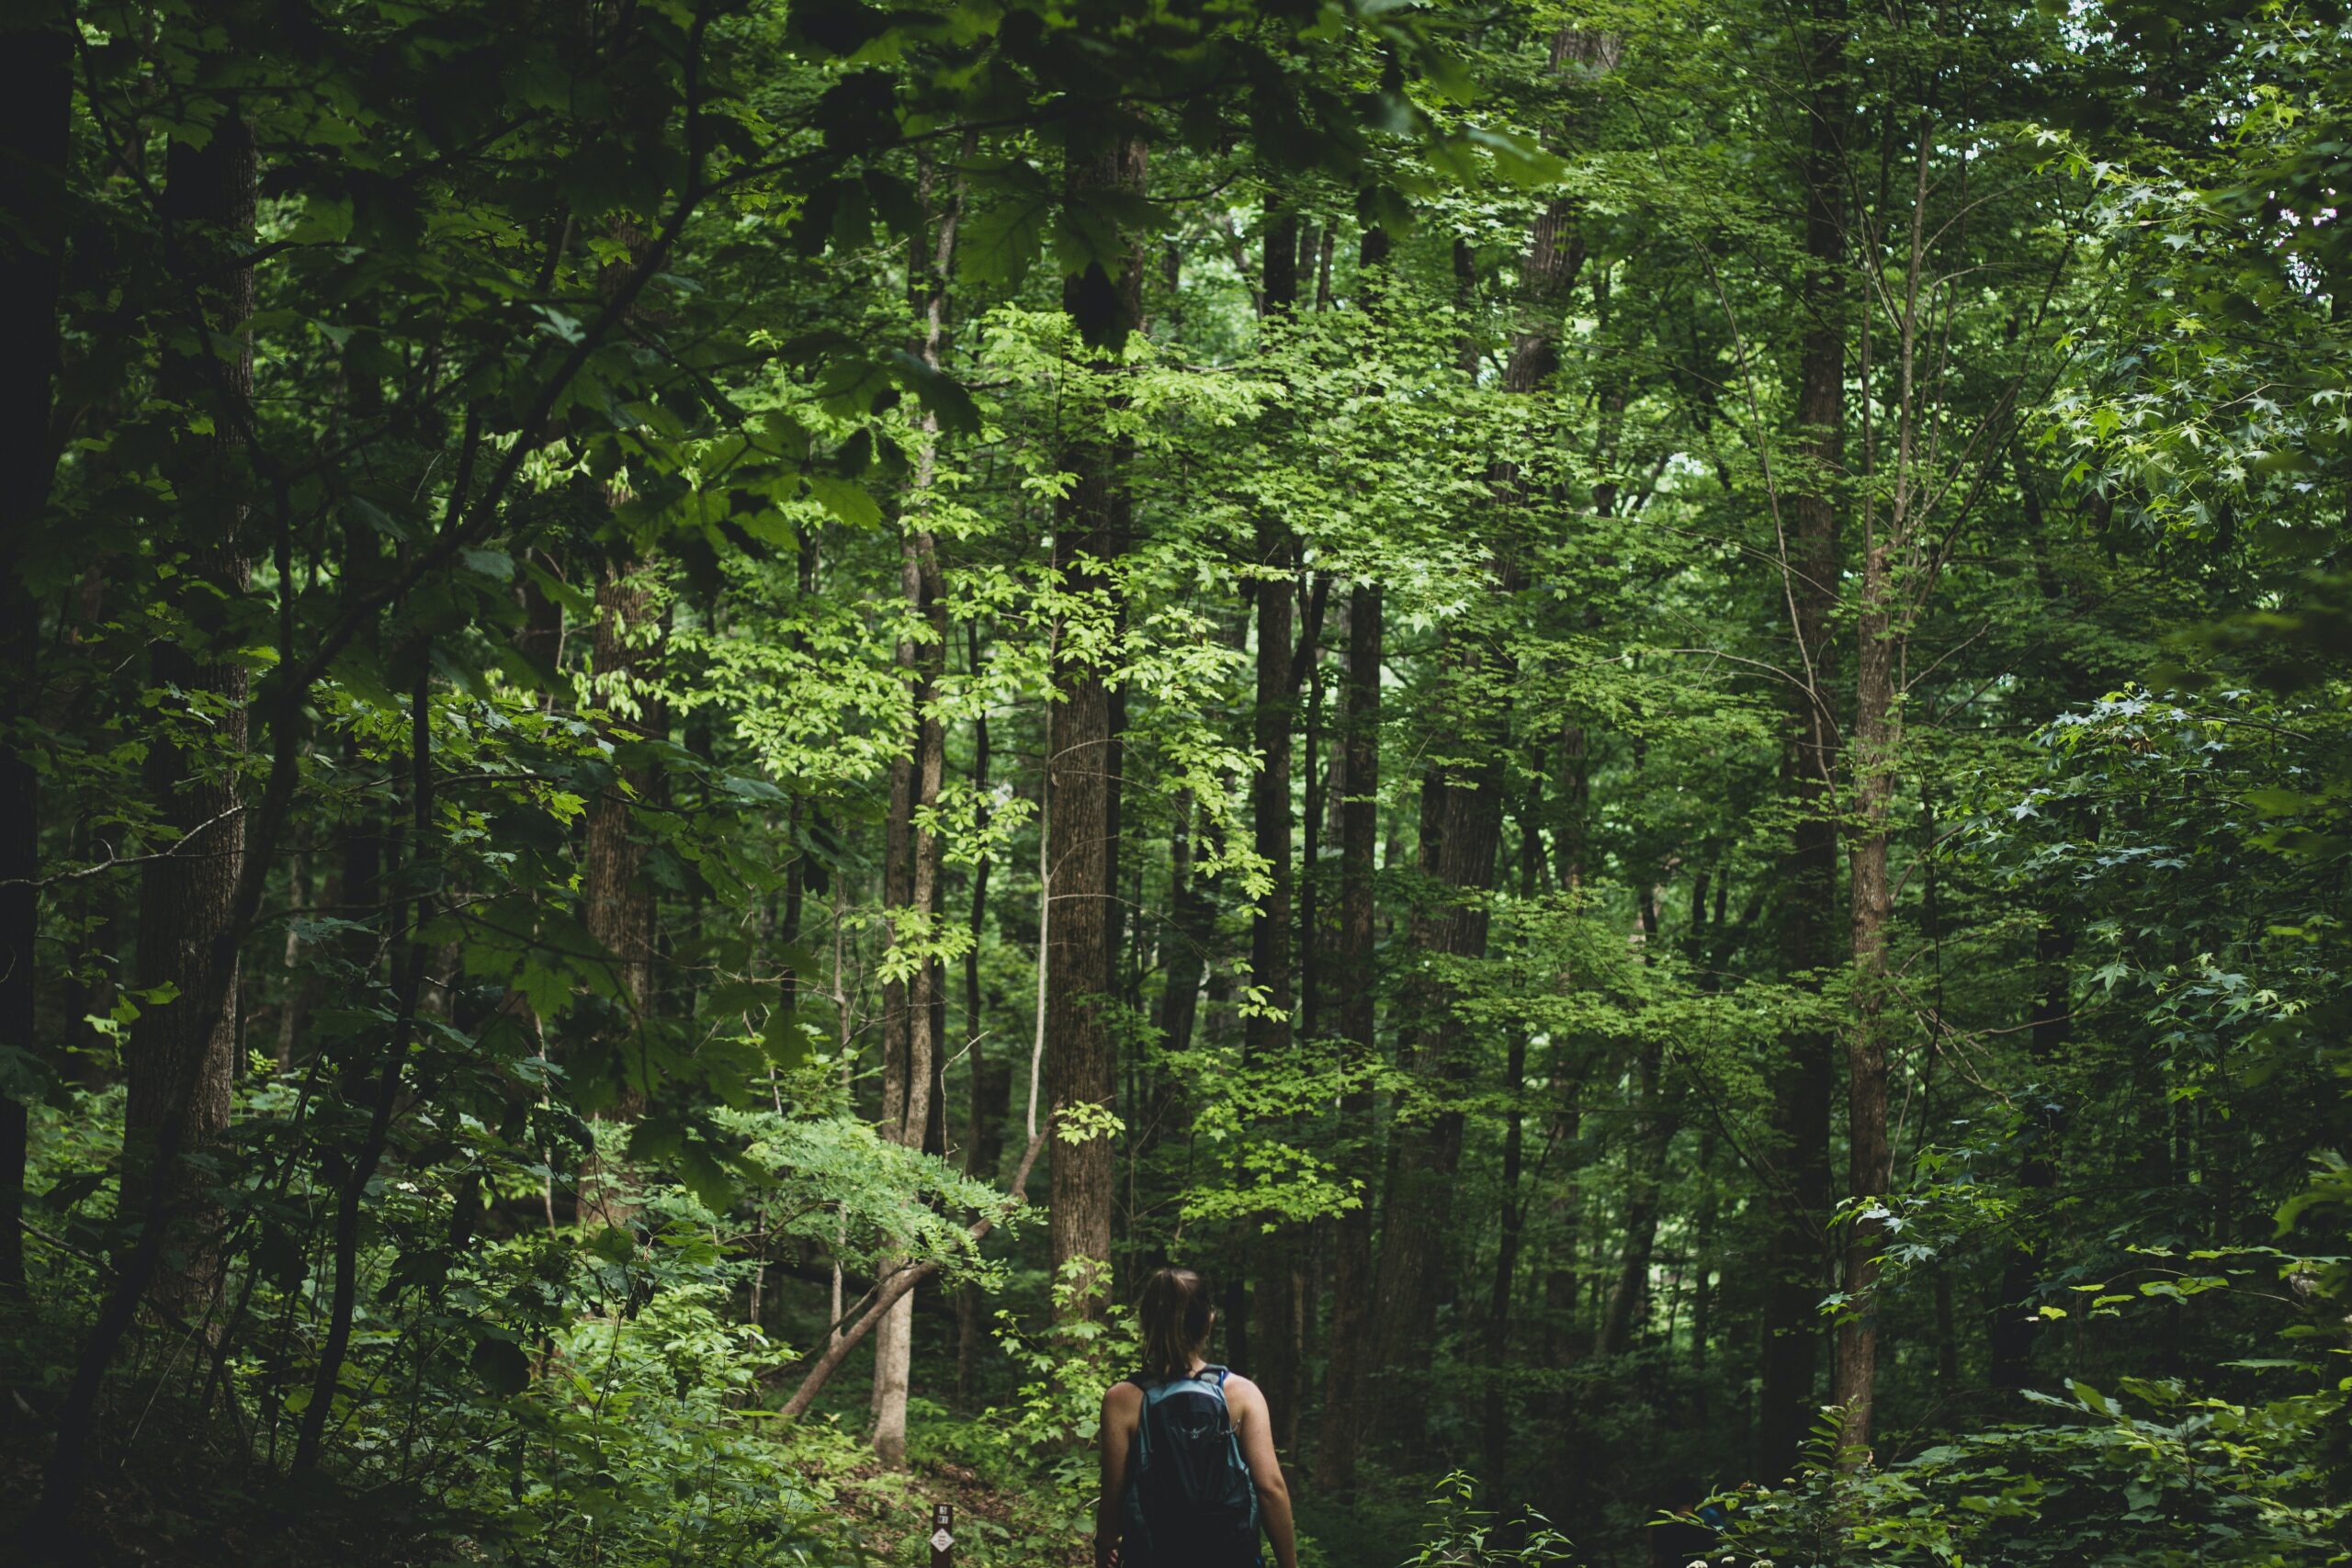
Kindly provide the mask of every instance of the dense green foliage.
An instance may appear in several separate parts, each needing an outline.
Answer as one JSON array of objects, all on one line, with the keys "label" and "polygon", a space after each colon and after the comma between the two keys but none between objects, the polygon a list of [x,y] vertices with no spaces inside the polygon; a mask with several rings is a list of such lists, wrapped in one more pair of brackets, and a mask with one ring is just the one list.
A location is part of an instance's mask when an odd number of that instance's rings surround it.
[{"label": "dense green foliage", "polygon": [[1311,1563],[2321,1564],[2352,1557],[2352,25],[2334,6],[1735,4],[865,0],[22,0],[0,18],[0,303],[10,349],[0,562],[0,1465],[27,1560],[588,1563],[923,1562],[931,1502],[957,1504],[960,1564],[1086,1562],[1100,1392],[1134,1365],[1133,1285],[1165,1260],[1202,1269],[1223,1302],[1216,1352],[1265,1387]]}]

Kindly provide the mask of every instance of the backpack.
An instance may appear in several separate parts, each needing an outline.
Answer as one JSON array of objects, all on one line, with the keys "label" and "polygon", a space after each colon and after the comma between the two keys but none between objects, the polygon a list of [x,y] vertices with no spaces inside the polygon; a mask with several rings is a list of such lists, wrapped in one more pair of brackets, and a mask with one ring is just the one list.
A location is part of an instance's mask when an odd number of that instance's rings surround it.
[{"label": "backpack", "polygon": [[1133,1568],[1250,1568],[1258,1562],[1258,1497],[1222,1388],[1227,1369],[1209,1365],[1196,1374],[1155,1384],[1136,1377],[1144,1395],[1132,1477],[1124,1501],[1123,1561]]}]

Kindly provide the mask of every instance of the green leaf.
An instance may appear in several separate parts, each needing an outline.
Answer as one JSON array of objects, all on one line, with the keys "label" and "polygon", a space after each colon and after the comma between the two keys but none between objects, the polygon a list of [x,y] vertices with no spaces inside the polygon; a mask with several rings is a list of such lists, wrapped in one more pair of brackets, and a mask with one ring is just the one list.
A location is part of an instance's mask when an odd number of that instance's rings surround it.
[{"label": "green leaf", "polygon": [[853,527],[869,529],[877,526],[883,520],[882,510],[864,486],[854,481],[812,472],[804,478],[812,496],[840,521]]},{"label": "green leaf", "polygon": [[902,348],[892,352],[890,362],[902,384],[913,392],[944,430],[958,434],[974,435],[979,433],[981,423],[978,411],[968,393],[958,382]]},{"label": "green leaf", "polygon": [[1052,197],[1040,175],[1034,186],[1017,188],[966,219],[957,248],[958,275],[967,283],[1017,287],[1036,257],[1052,204]]},{"label": "green leaf", "polygon": [[477,1339],[469,1359],[470,1368],[490,1393],[504,1397],[521,1393],[529,1385],[530,1361],[522,1347],[509,1338],[492,1336]]}]

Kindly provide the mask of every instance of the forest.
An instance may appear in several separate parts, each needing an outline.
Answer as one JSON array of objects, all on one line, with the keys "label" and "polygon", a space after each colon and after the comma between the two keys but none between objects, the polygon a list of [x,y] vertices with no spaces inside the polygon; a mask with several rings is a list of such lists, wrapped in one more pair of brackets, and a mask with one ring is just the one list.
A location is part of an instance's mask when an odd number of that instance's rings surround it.
[{"label": "forest", "polygon": [[957,1568],[1080,1568],[1091,1555],[1102,1391],[1137,1368],[1136,1291],[1163,1264],[1198,1269],[1218,1303],[1212,1355],[1261,1388],[1309,1567],[2302,1568],[2352,1558],[2352,9],[2303,0],[8,0],[0,29],[0,1541],[24,1564],[920,1565],[944,1505]]}]

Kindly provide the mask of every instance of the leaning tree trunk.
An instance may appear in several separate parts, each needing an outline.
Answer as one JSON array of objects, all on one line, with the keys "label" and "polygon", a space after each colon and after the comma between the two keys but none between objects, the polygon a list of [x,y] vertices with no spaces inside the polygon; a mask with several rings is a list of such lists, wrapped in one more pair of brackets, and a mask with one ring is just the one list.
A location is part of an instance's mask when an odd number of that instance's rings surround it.
[{"label": "leaning tree trunk", "polygon": [[[1049,724],[1047,859],[1052,881],[1047,950],[1045,1085],[1052,1126],[1048,1245],[1054,1284],[1069,1292],[1059,1316],[1084,1319],[1098,1317],[1108,1299],[1114,1187],[1113,1145],[1105,1126],[1116,1095],[1109,1016],[1117,978],[1117,740],[1110,665],[1067,615],[1055,626],[1054,702]],[[1123,479],[1126,444],[1089,430],[1069,441],[1058,466],[1077,479],[1057,506],[1054,554],[1065,592],[1080,600],[1093,633],[1108,634],[1117,624],[1115,563],[1125,548],[1131,512]],[[1141,254],[1130,245],[1114,279],[1098,262],[1065,282],[1064,305],[1091,347],[1114,348],[1141,320]],[[1130,134],[1101,125],[1073,126],[1065,182],[1073,199],[1105,191],[1140,197],[1145,186],[1146,146]]]},{"label": "leaning tree trunk", "polygon": [[[0,470],[10,478],[0,502],[0,1051],[35,1052],[36,942],[40,905],[39,789],[33,709],[39,687],[40,616],[20,557],[42,522],[55,470],[52,401],[60,344],[58,305],[65,237],[63,181],[70,146],[73,49],[70,8],[60,0],[30,0],[0,25],[0,139],[10,152],[0,160],[0,341],[10,344],[0,376]],[[22,1221],[28,1130],[28,1106],[13,1096],[0,1095],[0,1292],[19,1292],[26,1283]]]},{"label": "leaning tree trunk", "polygon": [[[1784,972],[1811,987],[1838,961],[1831,915],[1837,889],[1834,808],[1838,742],[1831,707],[1837,657],[1828,631],[1838,596],[1840,513],[1834,485],[1842,461],[1846,348],[1839,267],[1843,259],[1842,146],[1842,12],[1839,0],[1819,0],[1815,7],[1808,141],[1804,161],[1806,268],[1799,285],[1806,318],[1796,392],[1801,471],[1790,503],[1783,582],[1798,682],[1790,699],[1782,777],[1795,807],[1796,825],[1781,864],[1781,955]],[[1833,1035],[1815,1021],[1783,1036],[1788,1060],[1775,1076],[1772,1117],[1773,1225],[1767,1261],[1757,1441],[1758,1474],[1770,1482],[1793,1472],[1812,1421],[1821,1343],[1819,1304],[1829,1285],[1827,1221],[1832,1201],[1829,1110],[1835,1080]]]},{"label": "leaning tree trunk", "polygon": [[[233,924],[246,834],[237,773],[247,740],[248,668],[209,646],[165,642],[154,648],[152,680],[212,709],[209,745],[192,748],[168,728],[152,735],[144,778],[166,840],[141,869],[137,945],[140,988],[175,987],[180,1001],[149,1006],[134,1022],[126,1054],[125,1144],[119,1211],[143,1225],[165,1227],[151,1296],[185,1315],[206,1315],[220,1284],[216,1234],[222,1214],[180,1162],[216,1140],[229,1122],[236,1043]],[[253,389],[253,360],[245,331],[254,305],[250,255],[256,205],[256,157],[249,126],[231,113],[200,149],[175,140],[168,152],[162,205],[171,260],[205,317],[202,354],[165,353],[158,375],[164,397],[211,412],[211,435],[184,434],[170,461],[191,575],[226,603],[241,598],[248,585],[242,456]]]}]

